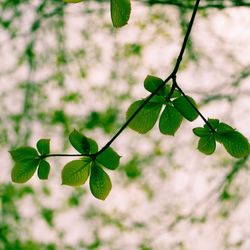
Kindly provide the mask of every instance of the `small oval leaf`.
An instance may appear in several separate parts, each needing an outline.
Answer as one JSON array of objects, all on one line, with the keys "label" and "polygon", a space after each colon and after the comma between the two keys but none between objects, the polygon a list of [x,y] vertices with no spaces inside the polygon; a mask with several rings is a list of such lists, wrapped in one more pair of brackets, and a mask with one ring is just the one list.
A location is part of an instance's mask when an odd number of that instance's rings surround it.
[{"label": "small oval leaf", "polygon": [[194,128],[193,131],[194,134],[199,137],[203,137],[208,136],[211,132],[209,129],[200,127],[196,127],[198,128]]},{"label": "small oval leaf", "polygon": [[109,193],[110,193],[112,186],[112,185],[111,181],[108,175],[100,166],[95,163],[92,167],[91,169],[90,184],[90,189],[92,194],[97,198],[103,200],[105,200]]},{"label": "small oval leaf", "polygon": [[93,154],[97,152],[98,152],[98,145],[95,140],[92,139],[87,137],[89,145],[90,145],[90,149],[89,153]]},{"label": "small oval leaf", "polygon": [[30,147],[27,146],[21,147],[14,150],[8,152],[11,154],[12,159],[16,162],[21,162],[38,158],[38,154],[35,148]]},{"label": "small oval leaf", "polygon": [[[149,75],[145,78],[144,83],[144,88],[147,90],[152,93],[162,84],[163,84],[163,80],[157,77],[150,75]],[[156,93],[163,96],[164,94],[164,86]]]},{"label": "small oval leaf", "polygon": [[[132,129],[138,132],[143,134],[148,132],[148,131],[152,129],[156,122],[160,113],[162,106],[161,104],[157,103],[147,103],[139,112],[129,124],[128,126]],[[141,100],[134,102],[129,108],[126,114],[126,119],[129,120],[130,118],[141,105],[143,104],[144,100]]]},{"label": "small oval leaf", "polygon": [[45,160],[41,160],[40,164],[39,162],[38,170],[37,174],[38,174],[39,179],[43,180],[47,180],[49,175],[50,169],[50,164]]},{"label": "small oval leaf", "polygon": [[115,170],[119,165],[120,160],[120,156],[110,147],[107,148],[107,149],[97,156],[96,160],[100,163],[105,167],[111,170]]},{"label": "small oval leaf", "polygon": [[[194,121],[198,116],[198,114],[196,110],[194,108],[188,101],[184,96],[181,96],[181,97],[174,99],[173,102],[172,102],[174,106],[186,119],[190,121]],[[194,106],[197,107],[197,106],[193,98],[188,96],[187,97]]]},{"label": "small oval leaf", "polygon": [[131,9],[131,5],[130,0],[110,0],[111,17],[112,21],[114,27],[118,28],[123,26],[126,25],[130,17]]},{"label": "small oval leaf", "polygon": [[61,177],[62,179],[62,184],[64,185],[75,186],[79,186],[85,183],[89,175],[91,160],[90,158],[86,157],[80,160],[75,160],[70,162],[65,165],[62,171]]},{"label": "small oval leaf", "polygon": [[34,174],[36,170],[39,160],[26,160],[28,161],[18,162],[16,163],[13,168],[11,174],[12,181],[16,183],[24,183],[28,181]]},{"label": "small oval leaf", "polygon": [[161,133],[163,134],[170,135],[174,136],[176,132],[180,126],[182,122],[183,118],[181,114],[172,106],[168,104],[167,104],[164,110],[161,115],[159,123],[159,128]]},{"label": "small oval leaf", "polygon": [[83,154],[88,154],[90,151],[90,145],[87,137],[86,137],[76,130],[74,130],[70,133],[69,138],[69,140],[72,146],[79,152]]},{"label": "small oval leaf", "polygon": [[218,142],[222,143],[228,153],[232,156],[236,158],[241,158],[246,156],[249,155],[250,150],[249,145],[247,138],[237,131],[229,131],[231,132],[221,133],[217,133],[216,140],[217,138]]},{"label": "small oval leaf", "polygon": [[46,155],[50,153],[50,140],[48,139],[41,139],[37,142],[37,146],[36,144],[39,153],[42,155]]},{"label": "small oval leaf", "polygon": [[215,138],[213,134],[212,134],[209,136],[203,137],[199,139],[198,146],[198,150],[203,153],[207,155],[209,155],[213,154],[216,148],[216,143]]},{"label": "small oval leaf", "polygon": [[230,132],[235,131],[235,129],[227,124],[225,123],[219,123],[219,125],[217,127],[217,133],[223,134],[221,133],[226,133]]}]

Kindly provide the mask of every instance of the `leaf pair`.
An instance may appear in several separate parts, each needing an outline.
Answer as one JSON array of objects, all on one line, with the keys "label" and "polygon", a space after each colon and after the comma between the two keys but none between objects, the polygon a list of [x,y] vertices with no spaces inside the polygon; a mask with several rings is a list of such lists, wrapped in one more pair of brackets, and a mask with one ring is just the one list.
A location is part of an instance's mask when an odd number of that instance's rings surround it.
[{"label": "leaf pair", "polygon": [[[110,0],[110,4],[111,16],[112,22],[114,27],[119,28],[127,24],[128,21],[130,17],[131,9],[131,4],[130,0]],[[64,0],[64,2],[69,3],[78,3],[83,1],[81,0]]]},{"label": "leaf pair", "polygon": [[80,160],[75,160],[70,162],[65,165],[62,171],[62,184],[72,186],[79,186],[84,184],[87,180],[90,174],[90,188],[93,195],[97,198],[103,200],[107,197],[112,187],[110,179],[107,173],[103,169],[101,165],[94,161],[89,157],[85,157]]},{"label": "leaf pair", "polygon": [[[97,198],[103,200],[107,197],[112,187],[111,181],[107,173],[103,169],[103,167],[107,168],[111,170],[115,170],[119,165],[120,157],[110,146],[94,158],[86,156],[79,160],[75,160],[70,162],[65,165],[62,171],[62,184],[72,186],[79,186],[85,183],[90,175],[90,189],[93,195]],[[75,130],[70,134],[69,139],[72,145],[76,150],[82,154],[92,154],[97,153],[98,149],[98,145],[95,141],[91,139],[86,137],[77,131]]]},{"label": "leaf pair", "polygon": [[140,100],[133,103],[129,108],[126,115],[126,119],[129,120],[140,107],[144,105],[142,109],[138,113],[129,124],[130,128],[142,134],[146,133],[153,128],[161,112],[163,104],[165,107],[160,117],[159,126],[160,132],[166,135],[174,135],[180,126],[183,120],[183,117],[190,121],[195,120],[198,116],[198,114],[194,107],[196,107],[196,103],[192,98],[188,96],[186,97],[182,96],[178,90],[174,90],[170,98],[170,95],[169,97],[171,89],[169,85],[165,87],[163,80],[157,77],[148,75],[144,82],[144,88],[152,93],[156,91],[156,95],[152,97],[150,101],[145,105],[144,104],[145,100]]},{"label": "leaf pair", "polygon": [[11,175],[12,181],[18,183],[24,183],[28,181],[34,174],[38,166],[38,170],[37,172],[39,179],[43,179],[41,180],[47,179],[50,171],[50,166],[48,162],[43,159],[42,160],[42,156],[49,154],[50,150],[50,144],[48,139],[42,139],[37,142],[36,148],[37,146],[37,151],[35,148],[31,147],[21,147],[14,150],[10,151],[11,156],[15,163],[15,164],[12,170]]},{"label": "leaf pair", "polygon": [[219,119],[208,119],[209,124],[213,127],[214,131],[212,131],[206,124],[202,127],[198,127],[193,129],[194,134],[200,137],[198,144],[198,150],[205,154],[210,155],[215,151],[216,147],[216,141],[222,144],[228,153],[232,156],[236,158],[241,158],[246,156],[250,153],[249,143],[246,137],[244,137],[241,133],[237,131],[227,124],[219,122]]}]

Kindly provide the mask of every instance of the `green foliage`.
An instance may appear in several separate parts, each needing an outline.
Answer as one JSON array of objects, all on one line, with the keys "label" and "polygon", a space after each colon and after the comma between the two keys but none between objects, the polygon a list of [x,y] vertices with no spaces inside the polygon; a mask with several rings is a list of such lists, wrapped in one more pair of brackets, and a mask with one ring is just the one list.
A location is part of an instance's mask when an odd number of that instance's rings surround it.
[{"label": "green foliage", "polygon": [[[130,0],[110,0],[110,3],[111,19],[114,27],[119,28],[127,24],[130,17],[131,9],[131,4]],[[64,0],[65,3],[78,3],[84,1],[82,0]]]},{"label": "green foliage", "polygon": [[41,139],[37,142],[37,146],[36,144],[38,152],[42,155],[46,155],[50,153],[50,140],[48,139]]},{"label": "green foliage", "polygon": [[87,157],[84,158],[80,160],[75,160],[70,162],[65,165],[62,171],[61,177],[62,179],[62,184],[65,185],[75,186],[79,186],[85,183],[89,175],[91,160],[91,158]]},{"label": "green foliage", "polygon": [[[163,84],[163,80],[157,77],[150,75],[149,75],[145,78],[144,83],[144,88],[150,92],[152,93],[153,92],[159,87]],[[162,87],[158,92],[157,94],[160,95],[164,95],[164,87]]]},{"label": "green foliage", "polygon": [[[200,151],[206,154],[211,154],[215,151],[216,145],[216,141],[222,144],[228,153],[232,156],[236,158],[241,158],[249,155],[250,150],[249,149],[249,143],[246,137],[244,137],[241,133],[237,131],[227,124],[223,123],[220,123],[218,119],[208,119],[208,123],[202,127],[198,127],[193,129],[194,134],[201,138],[199,139],[198,148]],[[214,129],[214,131],[209,128],[208,124]]]},{"label": "green foliage", "polygon": [[41,214],[43,218],[47,223],[49,226],[53,227],[54,221],[54,210],[49,208],[44,208],[41,210]]},{"label": "green foliage", "polygon": [[[146,99],[137,101],[132,104],[129,108],[127,112],[127,121],[142,105],[143,107],[137,116],[130,122],[129,127],[134,130],[140,133],[146,133],[153,128],[158,118],[161,111],[162,105],[165,105],[165,108],[160,117],[159,128],[161,133],[167,135],[174,135],[179,128],[181,124],[184,117],[191,121],[195,120],[198,116],[198,114],[195,101],[191,97],[187,96],[181,96],[181,93],[176,89],[169,86],[170,85],[160,87],[164,82],[163,80],[157,77],[150,75],[148,75],[144,81],[144,88],[152,93],[160,88],[157,94],[151,97],[148,103],[144,103]],[[193,105],[193,106],[189,103],[190,101]]]},{"label": "green foliage", "polygon": [[112,185],[109,177],[105,171],[104,171],[100,165],[96,163],[95,165],[94,163],[91,169],[90,184],[90,189],[93,195],[97,198],[103,200],[105,200],[109,193],[112,187]]},{"label": "green foliage", "polygon": [[164,110],[161,115],[159,123],[159,128],[161,133],[166,135],[170,135],[174,136],[176,132],[181,125],[183,119],[182,115],[172,106],[173,105],[167,104]]},{"label": "green foliage", "polygon": [[98,152],[98,145],[95,140],[91,139],[92,138],[87,138],[88,140],[89,146],[90,144],[90,149],[89,153],[93,154]]},{"label": "green foliage", "polygon": [[[159,116],[159,129],[162,134],[174,136],[179,128],[184,118],[190,121],[194,121],[198,117],[199,113],[197,106],[193,98],[185,95],[175,81],[178,73],[174,71],[167,79],[174,81],[173,85],[163,86],[167,82],[155,76],[148,75],[144,81],[144,88],[152,94],[149,97],[132,103],[128,109],[126,116],[127,121],[131,119],[128,126],[134,130],[143,134],[149,131],[153,128]],[[70,144],[81,154],[73,155],[81,158],[70,162],[64,166],[61,176],[63,184],[71,186],[78,186],[84,184],[90,175],[90,188],[92,193],[96,198],[104,200],[111,190],[111,182],[109,177],[103,169],[115,170],[119,166],[120,160],[120,156],[110,147],[105,147],[98,151],[98,145],[94,140],[89,138],[74,130],[69,136]],[[225,123],[220,123],[218,119],[203,119],[206,124],[202,127],[194,128],[193,131],[195,135],[199,137],[198,150],[205,154],[210,155],[216,150],[216,141],[222,144],[230,155],[237,158],[246,157],[249,153],[249,144],[247,139],[241,134]],[[49,139],[40,139],[36,145],[37,149],[30,147],[21,147],[15,150],[9,151],[15,163],[11,176],[13,181],[19,183],[23,183],[29,180],[38,168],[37,174],[39,178],[43,180],[48,179],[50,169],[50,165],[45,159],[51,156],[69,156],[71,155],[61,154],[50,155],[50,143]],[[114,27],[121,27],[127,24],[130,16],[131,8],[130,0],[110,0],[111,17]],[[119,109],[111,109],[101,114],[97,112],[92,112],[85,127],[91,128],[103,126],[103,123],[111,123],[116,120],[119,114]],[[64,110],[60,109],[52,111],[51,123],[64,125],[67,135],[71,124],[71,118]],[[20,60],[25,60],[31,69],[37,64],[36,51],[35,52],[36,45],[34,41],[29,41],[24,50],[24,54]],[[141,44],[133,43],[124,45],[124,53],[127,57],[134,55],[140,55],[143,48]],[[58,67],[67,65],[69,59],[66,52],[60,49],[57,54],[56,59],[56,66]],[[135,163],[125,168],[128,178],[135,178],[141,175],[141,171]],[[81,96],[76,91],[66,95],[62,100],[65,102],[77,102]],[[55,79],[63,86],[65,75],[60,71],[55,73]],[[31,31],[35,32],[40,28],[42,19],[38,18],[31,26]],[[72,3],[80,2],[80,0],[65,0],[65,2]],[[161,115],[162,107],[165,107]],[[111,128],[106,131],[112,131]],[[22,118],[16,117],[17,120]],[[64,40],[61,36],[60,40]]]},{"label": "green foliage", "polygon": [[[161,111],[162,105],[166,106],[160,117],[159,128],[161,133],[167,135],[174,135],[182,123],[183,117],[190,121],[194,121],[199,115],[197,105],[192,97],[182,94],[173,87],[167,86],[161,89],[146,103],[147,99],[135,101],[128,109],[126,117],[127,121],[140,109],[141,109],[129,124],[130,128],[140,133],[146,133],[152,129],[156,122]],[[215,152],[216,146],[216,141],[222,144],[230,155],[237,158],[243,157],[249,154],[249,142],[243,135],[236,131],[230,126],[224,123],[220,123],[218,119],[208,119],[203,127],[198,127],[193,129],[193,133],[200,138],[198,144],[198,150],[203,153],[209,155]],[[148,75],[144,81],[144,88],[152,93],[158,89],[163,84],[163,80],[154,76]]]},{"label": "green foliage", "polygon": [[199,137],[205,137],[209,135],[210,134],[210,130],[208,128],[196,127],[198,128],[194,128],[193,131],[194,134]]},{"label": "green foliage", "polygon": [[[141,108],[139,112],[129,124],[130,128],[140,133],[145,133],[152,129],[156,122],[161,111],[162,105],[166,105],[160,117],[159,128],[161,133],[167,135],[174,135],[182,123],[183,117],[190,121],[194,121],[199,116],[199,112],[197,108],[197,105],[192,97],[184,95],[186,94],[181,95],[180,91],[173,86],[160,87],[163,82],[160,78],[154,76],[148,75],[144,81],[144,88],[152,93],[160,88],[159,92],[155,95],[146,103],[147,99],[136,101],[130,106],[127,112],[127,121]],[[224,123],[220,123],[218,119],[208,119],[203,127],[198,127],[193,129],[193,133],[200,138],[198,144],[198,150],[203,153],[209,155],[213,154],[216,148],[216,141],[222,144],[228,153],[234,157],[239,158],[247,156],[249,153],[249,142],[244,136],[230,126]]]},{"label": "green foliage", "polygon": [[[36,144],[38,151],[35,148],[31,147],[21,147],[14,150],[10,151],[11,156],[15,163],[15,164],[12,170],[11,175],[12,181],[18,183],[24,183],[28,181],[34,174],[36,170],[38,165],[39,165],[37,174],[39,178],[39,179],[43,180],[47,179],[50,171],[50,166],[48,162],[42,159],[47,155],[50,153],[50,140],[48,139],[40,139]],[[40,155],[38,153],[39,151]]]},{"label": "green foliage", "polygon": [[[197,107],[197,106],[193,98],[189,96],[187,96],[187,98],[184,96],[180,96],[182,97],[176,98],[177,99],[173,100],[173,104],[174,106],[184,117],[185,118],[190,121],[194,121],[198,116],[198,114],[194,107],[192,107],[194,106]],[[190,103],[190,102],[194,105],[192,106]],[[188,97],[188,101],[187,99]]]},{"label": "green foliage", "polygon": [[[213,127],[213,129],[217,129],[217,128],[220,123],[218,119],[213,119],[209,118],[208,121],[209,124],[211,124],[209,125]],[[210,127],[209,129],[208,124],[205,124],[204,127],[205,129],[210,130]]]},{"label": "green foliage", "polygon": [[16,162],[16,163],[13,168],[11,174],[12,181],[18,183],[24,183],[28,181],[34,174],[39,163],[39,160],[35,159],[31,159],[21,162]]},{"label": "green foliage", "polygon": [[198,150],[203,153],[209,155],[213,154],[216,148],[216,144],[215,137],[212,133],[211,135],[201,137],[199,140],[198,145]]},{"label": "green foliage", "polygon": [[117,108],[116,107],[112,108],[111,107],[101,112],[99,111],[94,111],[90,112],[85,121],[86,121],[86,128],[89,129],[99,128],[103,130],[105,133],[110,134],[114,131],[116,122],[118,120],[119,112]]},{"label": "green foliage", "polygon": [[236,158],[240,158],[244,157],[248,155],[250,151],[249,144],[248,140],[242,134],[237,131],[230,131],[226,132],[218,132],[216,137],[220,143],[222,143],[226,150],[229,154]]},{"label": "green foliage", "polygon": [[[115,170],[119,165],[120,160],[120,156],[110,147],[108,147],[103,151],[101,153],[97,153],[98,149],[98,145],[95,141],[91,139],[86,137],[79,132],[75,130],[70,134],[69,139],[71,143],[77,150],[83,154],[89,154],[89,157],[85,157],[79,160],[75,160],[68,163],[63,168],[61,176],[62,180],[62,184],[72,186],[79,186],[85,183],[88,178],[90,172],[93,174],[91,174],[93,181],[90,177],[90,185],[93,185],[93,191],[92,192],[95,197],[104,200],[110,191],[112,186],[109,177],[104,177],[107,175],[102,168],[102,166],[107,168],[111,170]],[[108,186],[107,190],[101,191],[97,189],[100,188],[100,185],[106,185],[106,181],[110,183]],[[99,185],[96,181],[99,177],[101,181],[103,177],[105,183]],[[95,168],[102,169],[98,172]],[[91,154],[97,154],[95,155],[92,156]]]},{"label": "green foliage", "polygon": [[48,179],[49,174],[50,170],[50,164],[45,160],[41,160],[38,167],[38,172],[37,172],[39,179],[44,180]]},{"label": "green foliage", "polygon": [[30,160],[36,159],[38,157],[38,153],[37,153],[36,149],[35,149],[31,147],[25,146],[26,147],[21,147],[14,150],[9,151],[13,160],[16,162],[24,162]]},{"label": "green foliage", "polygon": [[114,27],[118,28],[123,26],[126,25],[129,19],[131,11],[131,5],[130,0],[110,0],[111,17],[112,21]]},{"label": "green foliage", "polygon": [[[156,122],[160,113],[162,106],[161,104],[155,103],[147,103],[132,121],[130,122],[129,127],[134,130],[138,132],[143,134],[148,132],[148,131],[152,129]],[[135,102],[134,102],[129,108],[126,115],[126,119],[129,120],[140,106],[144,103],[144,100],[140,100]]]},{"label": "green foliage", "polygon": [[[181,92],[180,94],[179,90],[175,89],[174,90],[170,98],[174,98],[181,97]],[[164,96],[167,97],[170,95],[171,90],[171,86],[170,85],[166,85],[165,89],[165,93]]]},{"label": "green foliage", "polygon": [[115,170],[119,165],[120,157],[111,147],[109,147],[102,152],[102,153],[97,156],[96,160],[100,163],[105,167],[111,170]]},{"label": "green foliage", "polygon": [[76,130],[75,130],[69,134],[69,140],[72,146],[79,152],[83,154],[88,154],[90,151],[90,144],[87,138],[88,137],[86,137]]},{"label": "green foliage", "polygon": [[12,181],[18,183],[24,183],[30,179],[33,175],[36,170],[37,166],[39,163],[39,156],[37,152],[34,148],[30,147],[21,147],[11,151],[10,152],[12,158],[15,162],[15,164],[12,170],[11,175]]}]

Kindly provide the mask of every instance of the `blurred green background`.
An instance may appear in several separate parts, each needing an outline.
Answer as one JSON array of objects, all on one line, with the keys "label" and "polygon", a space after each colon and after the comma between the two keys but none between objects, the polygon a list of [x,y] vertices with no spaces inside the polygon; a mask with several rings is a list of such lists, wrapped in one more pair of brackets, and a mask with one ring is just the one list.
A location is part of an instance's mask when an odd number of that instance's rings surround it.
[{"label": "blurred green background", "polygon": [[[1,160],[0,189],[0,250],[47,250],[86,249],[115,250],[214,250],[250,250],[249,206],[249,159],[234,160],[220,147],[213,156],[204,156],[196,150],[197,140],[192,133],[192,127],[203,125],[200,119],[192,123],[185,122],[174,138],[161,135],[156,127],[148,135],[140,135],[128,129],[112,144],[121,156],[121,165],[116,172],[109,172],[114,186],[105,202],[98,201],[90,194],[88,184],[78,188],[61,186],[60,171],[68,159],[56,158],[51,159],[52,170],[49,180],[41,181],[35,176],[25,185],[11,184],[10,175],[12,163],[8,153],[10,148],[29,144],[33,146],[39,138],[50,138],[52,152],[75,152],[68,144],[68,134],[75,128],[97,140],[100,146],[105,144],[124,122],[126,110],[133,101],[147,95],[142,83],[148,73],[164,78],[170,73],[181,45],[194,0],[132,1],[132,15],[128,25],[119,30],[112,28],[108,1],[86,1],[78,4],[66,5],[60,0],[1,0],[0,5],[0,149]],[[222,120],[229,123],[250,138],[249,124],[250,66],[250,4],[245,1],[208,0],[202,2],[178,78],[182,88],[196,99],[205,116]]]}]

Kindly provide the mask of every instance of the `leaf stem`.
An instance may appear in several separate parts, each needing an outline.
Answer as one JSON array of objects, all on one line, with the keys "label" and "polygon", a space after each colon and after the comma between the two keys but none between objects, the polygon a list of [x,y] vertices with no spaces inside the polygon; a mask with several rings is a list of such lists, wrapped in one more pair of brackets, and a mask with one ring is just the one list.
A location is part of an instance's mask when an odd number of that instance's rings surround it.
[{"label": "leaf stem", "polygon": [[46,155],[41,155],[40,158],[43,159],[50,157],[77,157],[86,156],[90,156],[90,154],[48,154]]}]

